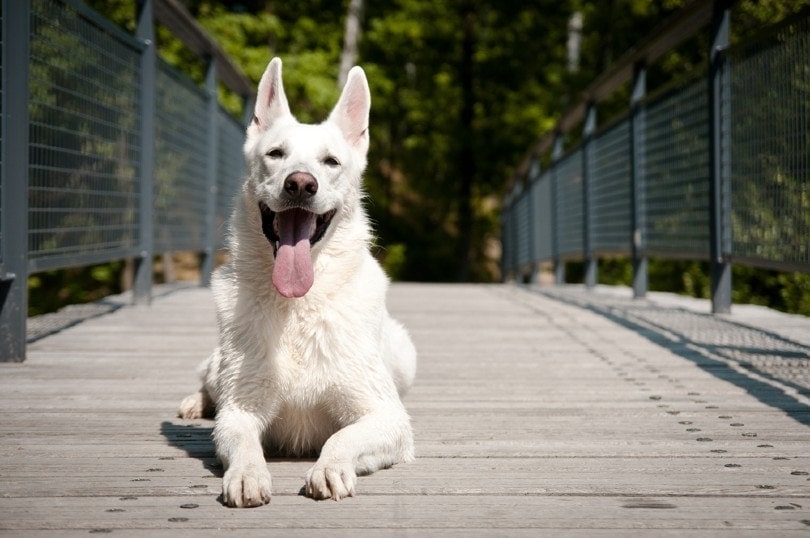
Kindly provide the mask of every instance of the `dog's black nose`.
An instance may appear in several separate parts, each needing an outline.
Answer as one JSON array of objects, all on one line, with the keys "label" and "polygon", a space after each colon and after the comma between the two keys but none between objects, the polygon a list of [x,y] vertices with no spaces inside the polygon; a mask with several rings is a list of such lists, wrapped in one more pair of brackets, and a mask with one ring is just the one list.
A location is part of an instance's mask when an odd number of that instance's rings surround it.
[{"label": "dog's black nose", "polygon": [[314,196],[318,190],[318,183],[314,176],[305,172],[294,172],[287,177],[284,182],[284,190],[290,198],[298,200],[303,200]]}]

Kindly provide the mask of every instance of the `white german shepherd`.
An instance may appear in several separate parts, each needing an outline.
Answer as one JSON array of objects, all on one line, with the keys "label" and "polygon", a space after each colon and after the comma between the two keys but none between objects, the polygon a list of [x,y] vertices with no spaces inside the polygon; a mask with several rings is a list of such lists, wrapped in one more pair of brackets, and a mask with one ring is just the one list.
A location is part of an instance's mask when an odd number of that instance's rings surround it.
[{"label": "white german shepherd", "polygon": [[183,401],[178,412],[184,419],[215,415],[214,442],[224,469],[222,500],[231,507],[254,507],[271,501],[271,478],[262,448],[267,447],[294,455],[319,454],[318,460],[305,476],[305,492],[314,499],[340,499],[355,494],[356,476],[414,459],[411,421],[399,397],[411,386],[416,370],[416,351],[405,329],[390,317],[384,305],[388,280],[369,252],[370,230],[362,203],[361,180],[369,144],[370,91],[362,68],[353,68],[336,106],[324,124],[302,125],[292,116],[282,85],[281,60],[272,59],[260,81],[253,120],[248,129],[244,149],[248,175],[229,223],[231,264],[219,269],[212,280],[220,333],[219,345],[204,364],[203,388]]}]

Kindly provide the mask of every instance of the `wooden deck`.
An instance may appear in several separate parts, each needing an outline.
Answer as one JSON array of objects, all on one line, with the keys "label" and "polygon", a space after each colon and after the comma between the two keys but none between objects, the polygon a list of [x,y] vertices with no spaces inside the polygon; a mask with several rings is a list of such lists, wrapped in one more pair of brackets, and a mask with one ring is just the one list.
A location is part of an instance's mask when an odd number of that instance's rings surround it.
[{"label": "wooden deck", "polygon": [[[740,309],[740,317],[722,318],[729,327],[742,327],[742,344],[710,343],[700,335],[723,336],[708,316],[683,323],[693,332],[664,328],[656,313],[667,309],[689,318],[688,308],[643,301],[632,304],[609,293],[594,303],[580,290],[541,292],[503,285],[393,285],[389,308],[411,331],[421,356],[417,381],[406,402],[415,426],[418,460],[359,479],[357,496],[340,502],[314,501],[299,495],[310,460],[270,460],[275,495],[269,506],[253,509],[228,509],[218,502],[221,470],[214,458],[210,420],[182,421],[174,415],[180,399],[198,386],[194,369],[215,343],[214,314],[208,289],[166,287],[150,307],[123,307],[31,343],[27,363],[0,365],[0,535],[212,536],[235,529],[235,536],[310,536],[321,530],[330,536],[538,536],[691,536],[809,536],[810,532],[810,405],[804,385],[810,346],[810,323],[807,319]],[[740,323],[767,325],[752,342]],[[727,352],[762,356],[762,368]],[[782,379],[765,366],[782,359]],[[778,341],[763,352],[761,340]]]}]

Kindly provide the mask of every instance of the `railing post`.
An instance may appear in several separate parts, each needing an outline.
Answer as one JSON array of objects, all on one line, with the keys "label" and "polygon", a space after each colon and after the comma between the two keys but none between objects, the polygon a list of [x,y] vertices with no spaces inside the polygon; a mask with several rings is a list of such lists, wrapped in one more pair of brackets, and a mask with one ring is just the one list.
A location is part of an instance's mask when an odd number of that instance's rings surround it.
[{"label": "railing post", "polygon": [[501,259],[502,261],[502,280],[506,283],[513,269],[513,258],[512,221],[513,209],[512,205],[513,198],[511,190],[505,198],[502,213],[501,225],[502,249]]},{"label": "railing post", "polygon": [[539,175],[539,162],[537,158],[534,158],[531,163],[528,176],[528,182],[526,192],[528,207],[528,218],[529,222],[528,235],[528,239],[529,243],[528,248],[530,268],[529,283],[536,284],[538,279],[538,265],[536,259],[535,245],[536,239],[537,218],[533,190],[535,187],[535,182]]},{"label": "railing post", "polygon": [[516,184],[512,192],[511,213],[510,224],[511,222],[511,235],[512,255],[511,259],[513,276],[516,282],[519,282],[521,277],[519,270],[519,223],[517,207],[517,203],[519,195],[518,188],[518,184]]},{"label": "railing post", "polygon": [[512,194],[514,201],[513,205],[514,209],[513,227],[514,233],[514,270],[516,281],[522,284],[525,280],[521,256],[526,234],[521,232],[525,221],[521,221],[521,214],[519,207],[523,200],[525,186],[524,188],[523,178],[518,177]]},{"label": "railing post", "polygon": [[730,151],[727,141],[722,140],[729,132],[729,115],[724,113],[724,107],[730,106],[726,93],[729,87],[729,75],[725,51],[729,45],[730,16],[728,0],[715,0],[713,6],[712,31],[712,47],[710,53],[709,101],[710,105],[710,220],[710,241],[712,308],[712,313],[728,313],[731,308],[731,265],[726,255],[728,242],[726,234],[730,233],[727,203],[728,168]]},{"label": "railing post", "polygon": [[0,210],[2,241],[0,245],[0,360],[8,362],[20,362],[25,359],[28,292],[27,288],[28,266],[28,191],[29,169],[28,69],[30,41],[30,1],[2,0],[2,115],[2,206]]},{"label": "railing post", "polygon": [[557,207],[558,181],[557,172],[560,158],[562,157],[564,144],[562,135],[558,133],[555,136],[552,154],[551,191],[552,205],[552,249],[555,284],[560,285],[565,283],[565,262],[560,258],[559,236],[560,232],[559,219],[559,212]]},{"label": "railing post", "polygon": [[154,23],[152,0],[138,0],[138,22],[136,35],[146,46],[141,54],[140,69],[140,119],[139,214],[139,226],[140,252],[135,264],[135,271],[133,291],[133,300],[137,303],[149,303],[151,299],[151,290],[153,278],[154,236],[154,178],[155,144],[155,104],[156,61]]},{"label": "railing post", "polygon": [[506,199],[504,199],[500,216],[500,221],[501,256],[500,260],[501,282],[507,282],[507,260],[508,252],[507,235],[506,231],[508,224],[508,212]]},{"label": "railing post", "polygon": [[591,221],[591,190],[593,165],[592,167],[593,137],[596,130],[596,106],[591,102],[587,108],[583,134],[582,159],[582,193],[583,227],[583,252],[585,267],[585,284],[587,288],[594,288],[597,282],[598,262],[593,255]]},{"label": "railing post", "polygon": [[646,95],[646,66],[640,63],[635,65],[633,85],[630,107],[630,144],[631,180],[631,246],[633,270],[633,298],[645,298],[648,288],[648,262],[645,250],[645,167],[644,159],[646,139],[645,132],[645,124],[646,120],[644,107],[642,102]]},{"label": "railing post", "polygon": [[216,214],[218,163],[218,106],[216,60],[212,57],[208,62],[205,85],[207,97],[208,131],[208,144],[207,149],[208,161],[206,183],[206,203],[204,243],[204,250],[202,256],[200,285],[206,287],[210,285],[211,277],[215,264],[216,246]]}]

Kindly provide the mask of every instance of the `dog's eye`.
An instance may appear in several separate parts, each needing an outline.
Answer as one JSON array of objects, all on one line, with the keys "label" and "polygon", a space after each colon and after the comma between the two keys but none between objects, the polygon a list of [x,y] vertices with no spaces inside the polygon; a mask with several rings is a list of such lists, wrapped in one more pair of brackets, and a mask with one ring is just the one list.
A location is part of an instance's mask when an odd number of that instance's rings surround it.
[{"label": "dog's eye", "polygon": [[334,157],[332,156],[327,156],[323,161],[324,164],[330,167],[336,167],[340,165],[339,161]]},{"label": "dog's eye", "polygon": [[284,157],[284,152],[282,149],[278,148],[274,148],[269,151],[266,155],[272,159],[280,159]]}]

